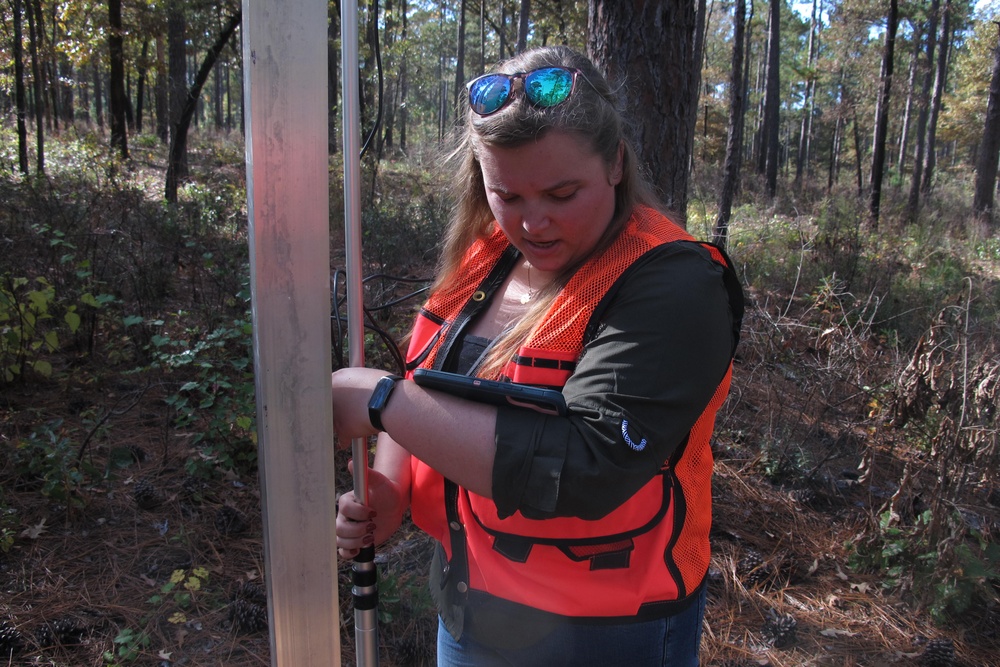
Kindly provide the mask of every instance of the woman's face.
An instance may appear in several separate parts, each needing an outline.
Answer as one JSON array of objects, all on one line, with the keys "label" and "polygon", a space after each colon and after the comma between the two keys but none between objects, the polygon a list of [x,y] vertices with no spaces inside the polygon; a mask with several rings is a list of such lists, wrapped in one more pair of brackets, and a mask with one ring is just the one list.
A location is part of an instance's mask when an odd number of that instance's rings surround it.
[{"label": "woman's face", "polygon": [[480,146],[477,153],[481,166],[489,206],[504,233],[536,271],[551,278],[567,267],[587,257],[597,244],[611,221],[615,208],[615,187],[621,179],[622,156],[620,151],[615,164],[609,165],[585,142],[568,133],[552,131],[546,134],[541,140],[514,148]]}]

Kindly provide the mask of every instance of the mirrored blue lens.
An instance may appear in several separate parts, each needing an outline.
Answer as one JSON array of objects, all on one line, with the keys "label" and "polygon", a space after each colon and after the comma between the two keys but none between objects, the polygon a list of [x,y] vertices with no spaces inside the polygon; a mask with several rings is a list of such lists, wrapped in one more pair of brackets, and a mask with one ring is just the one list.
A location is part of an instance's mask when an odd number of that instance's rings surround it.
[{"label": "mirrored blue lens", "polygon": [[511,79],[506,75],[495,74],[482,77],[473,81],[469,88],[469,103],[475,113],[482,115],[487,115],[495,112],[505,105],[510,95],[512,87]]},{"label": "mirrored blue lens", "polygon": [[559,68],[545,68],[532,71],[524,77],[524,87],[526,96],[531,103],[540,107],[550,107],[560,104],[568,99],[572,90],[574,73],[570,70]]}]

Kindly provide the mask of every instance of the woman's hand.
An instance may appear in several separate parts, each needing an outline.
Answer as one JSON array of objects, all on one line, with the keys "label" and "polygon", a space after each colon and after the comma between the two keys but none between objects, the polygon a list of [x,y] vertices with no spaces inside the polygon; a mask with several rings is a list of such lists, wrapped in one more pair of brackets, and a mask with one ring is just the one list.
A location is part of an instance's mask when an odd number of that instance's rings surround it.
[{"label": "woman's hand", "polygon": [[[400,527],[407,502],[399,485],[378,471],[371,468],[368,472],[368,504],[363,504],[355,498],[353,490],[342,494],[338,501],[338,512],[336,522],[336,532],[338,553],[341,558],[348,559],[356,557],[362,547],[371,546],[383,543]],[[353,460],[348,465],[349,472],[353,475]]]},{"label": "woman's hand", "polygon": [[389,373],[376,369],[355,367],[338,370],[332,374],[332,398],[334,429],[337,440],[337,446],[342,449],[348,448],[354,438],[359,438],[375,435],[377,432],[370,422],[368,412],[368,403],[378,381]]}]

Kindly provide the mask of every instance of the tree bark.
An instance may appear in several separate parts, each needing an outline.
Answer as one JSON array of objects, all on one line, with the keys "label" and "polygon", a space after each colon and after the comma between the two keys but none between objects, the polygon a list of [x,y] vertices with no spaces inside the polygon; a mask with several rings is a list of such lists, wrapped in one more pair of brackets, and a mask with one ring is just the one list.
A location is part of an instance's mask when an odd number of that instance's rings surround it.
[{"label": "tree bark", "polygon": [[780,91],[780,0],[770,0],[768,51],[764,113],[764,139],[763,146],[766,151],[766,165],[765,169],[766,191],[769,198],[773,199],[776,194],[776,189],[779,157]]},{"label": "tree bark", "polygon": [[45,99],[38,55],[38,44],[40,40],[41,26],[36,24],[35,15],[31,1],[29,0],[25,7],[29,22],[30,50],[31,64],[33,79],[33,88],[36,134],[36,173],[40,174],[44,173],[44,129]]},{"label": "tree bark", "polygon": [[929,101],[932,78],[932,66],[934,62],[934,52],[937,36],[937,22],[939,10],[939,0],[932,0],[926,37],[926,62],[924,66],[924,79],[920,95],[918,99],[919,109],[915,139],[915,151],[910,190],[906,210],[907,219],[914,220],[919,209],[920,189],[924,166],[924,157],[926,145],[926,131],[929,112]]},{"label": "tree bark", "polygon": [[121,0],[108,0],[109,22],[109,34],[108,41],[110,60],[110,144],[113,149],[117,149],[122,159],[127,160],[129,157],[127,139],[126,112],[126,101],[122,25]]},{"label": "tree bark", "polygon": [[169,140],[170,115],[169,110],[169,91],[166,47],[163,36],[159,34],[156,38],[155,47],[156,51],[156,83],[154,92],[156,121],[156,134],[165,145]]},{"label": "tree bark", "polygon": [[143,42],[140,63],[138,70],[138,77],[136,94],[135,117],[135,124],[136,132],[141,134],[143,130],[143,118],[145,102],[146,86],[148,67],[149,39],[145,38]]},{"label": "tree bark", "polygon": [[948,60],[952,35],[950,18],[951,14],[951,0],[946,0],[942,9],[943,16],[938,51],[938,60],[935,76],[933,97],[928,125],[926,160],[921,187],[921,192],[925,195],[930,192],[936,163],[936,129],[942,103],[943,94],[946,82]]},{"label": "tree bark", "polygon": [[994,194],[1000,156],[1000,23],[996,23],[998,30],[998,42],[993,52],[994,63],[983,137],[978,150],[973,208],[977,216],[988,220],[992,218],[994,203]]},{"label": "tree bark", "polygon": [[798,151],[796,163],[796,171],[795,182],[800,184],[808,163],[812,128],[812,118],[814,109],[813,94],[815,87],[815,74],[813,70],[815,58],[816,46],[817,16],[818,0],[813,0],[808,41],[807,66],[809,77],[806,84],[805,97],[803,105],[803,118],[801,124]]},{"label": "tree bark", "polygon": [[[186,143],[188,130],[197,107],[201,91],[220,53],[241,22],[241,11],[237,11],[225,26],[216,41],[208,51],[191,87],[187,94],[171,140],[166,178],[165,200],[176,203],[178,186],[183,174],[179,167],[186,154]],[[183,176],[186,176],[186,166]]]},{"label": "tree bark", "polygon": [[[457,34],[456,65],[455,72],[455,79],[453,93],[453,108],[458,109],[459,100],[464,89],[465,79],[465,49],[466,27],[466,12],[467,4],[466,0],[460,0]],[[460,113],[455,113],[456,125],[461,123],[464,115]]]},{"label": "tree bark", "polygon": [[725,248],[728,240],[728,227],[731,216],[732,205],[739,182],[742,153],[743,132],[745,109],[744,83],[743,78],[744,37],[746,17],[746,0],[735,0],[734,17],[732,64],[730,78],[730,99],[729,120],[722,190],[720,197],[719,210],[715,225],[713,241]]},{"label": "tree bark", "polygon": [[[178,0],[173,0],[168,6],[167,29],[168,84],[169,88],[168,122],[169,136],[168,194],[171,188],[169,184],[173,179],[173,197],[176,198],[176,183],[187,178],[188,170],[186,147],[186,136],[181,142],[177,142],[178,126],[185,104],[187,88],[186,20]],[[175,146],[182,150],[175,156]]]},{"label": "tree bark", "polygon": [[15,74],[15,100],[18,143],[18,162],[20,174],[27,175],[29,171],[27,143],[27,127],[26,122],[27,112],[26,95],[24,79],[23,44],[23,29],[22,6],[21,0],[13,0],[12,8],[13,14],[13,54]]},{"label": "tree bark", "polygon": [[876,106],[876,124],[873,142],[872,164],[870,173],[871,191],[869,203],[869,212],[873,227],[877,229],[880,213],[881,192],[884,175],[885,157],[889,116],[889,108],[894,67],[894,53],[895,41],[898,24],[898,0],[890,0],[887,20],[884,53],[882,62],[881,85]]},{"label": "tree bark", "polygon": [[338,96],[340,84],[339,73],[339,64],[337,42],[340,30],[339,20],[340,16],[339,0],[330,14],[327,35],[328,87],[328,155],[335,155],[339,149],[338,137],[340,136],[340,129],[338,123]]},{"label": "tree bark", "polygon": [[693,144],[697,105],[692,105],[700,85],[700,64],[695,54],[696,4],[685,0],[640,0],[626,4],[615,0],[590,0],[588,15],[588,50],[594,62],[615,82],[624,83],[626,116],[634,123],[633,140],[641,165],[647,172],[651,183],[683,226],[686,217],[689,164]]},{"label": "tree bark", "polygon": [[916,76],[921,52],[920,46],[921,42],[920,27],[915,25],[914,49],[909,68],[907,91],[907,95],[900,134],[899,149],[897,164],[897,171],[901,176],[905,169],[912,116],[917,80]]},{"label": "tree bark", "polygon": [[515,49],[516,53],[522,53],[527,47],[527,38],[529,30],[530,4],[530,0],[521,0],[518,27],[518,35]]}]

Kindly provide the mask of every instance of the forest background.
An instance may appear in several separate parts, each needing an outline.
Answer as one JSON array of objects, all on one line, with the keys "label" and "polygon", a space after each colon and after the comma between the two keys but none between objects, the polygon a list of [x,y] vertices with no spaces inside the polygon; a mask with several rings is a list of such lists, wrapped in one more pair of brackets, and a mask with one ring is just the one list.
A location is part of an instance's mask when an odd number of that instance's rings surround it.
[{"label": "forest background", "polygon": [[[750,297],[732,396],[718,421],[714,558],[703,657],[708,665],[998,665],[1000,561],[997,417],[1000,241],[993,212],[1000,138],[1000,7],[997,2],[864,0],[647,2],[386,0],[363,3],[361,45],[365,293],[372,325],[365,345],[369,364],[388,368],[433,269],[437,242],[449,212],[448,174],[440,168],[464,82],[525,46],[562,43],[590,51],[619,85],[651,178],[692,234],[727,245]],[[9,664],[265,664],[269,663],[250,325],[240,6],[234,2],[6,1],[0,38],[0,586],[0,659]],[[387,664],[430,664],[433,656],[433,612],[424,590],[427,541],[409,527],[378,556],[382,573],[381,642]],[[338,2],[331,2],[328,53],[333,362],[344,365]],[[341,579],[344,662],[352,657],[347,570]]]}]

